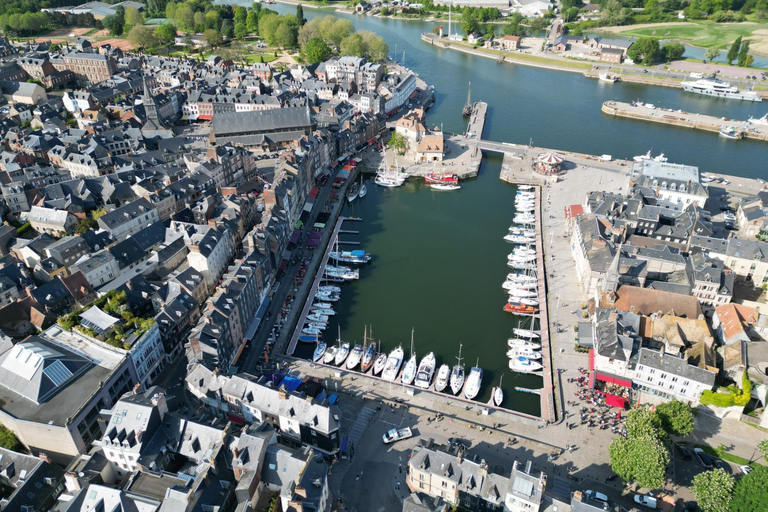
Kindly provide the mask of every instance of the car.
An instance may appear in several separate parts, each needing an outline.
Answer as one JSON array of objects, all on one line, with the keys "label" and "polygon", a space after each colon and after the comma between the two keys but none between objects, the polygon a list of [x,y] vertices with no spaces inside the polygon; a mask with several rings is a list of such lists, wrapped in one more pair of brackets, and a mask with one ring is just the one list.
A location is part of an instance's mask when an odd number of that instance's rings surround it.
[{"label": "car", "polygon": [[694,448],[694,455],[697,461],[703,468],[708,470],[713,469],[713,462],[711,457],[707,454],[700,448]]},{"label": "car", "polygon": [[739,469],[742,474],[746,475],[750,473],[754,468],[748,465],[741,465],[743,466],[739,466]]},{"label": "car", "polygon": [[723,470],[728,474],[732,474],[732,469],[730,465],[728,463],[721,459],[714,459],[713,462],[714,466]]},{"label": "car", "polygon": [[680,444],[674,444],[677,449],[680,456],[683,460],[691,460],[691,452],[687,446]]},{"label": "car", "polygon": [[720,206],[720,211],[733,211],[733,207],[727,204]]},{"label": "car", "polygon": [[449,444],[454,445],[463,446],[467,448],[471,447],[471,442],[468,440],[461,438],[456,437],[452,437],[448,439],[449,443]]},{"label": "car", "polygon": [[650,495],[635,495],[634,498],[635,503],[646,507],[650,509],[657,509],[657,502],[656,498]]},{"label": "car", "polygon": [[604,503],[608,503],[608,497],[603,493],[592,490],[588,490],[584,493],[588,497],[591,502],[592,500],[599,501]]}]

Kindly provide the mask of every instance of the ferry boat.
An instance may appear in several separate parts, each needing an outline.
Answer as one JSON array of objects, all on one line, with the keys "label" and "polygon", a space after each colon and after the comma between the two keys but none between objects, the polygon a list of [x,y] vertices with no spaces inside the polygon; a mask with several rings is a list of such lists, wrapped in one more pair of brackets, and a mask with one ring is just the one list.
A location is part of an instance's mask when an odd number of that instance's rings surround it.
[{"label": "ferry boat", "polygon": [[334,345],[335,346],[332,346],[328,347],[325,353],[324,360],[323,360],[325,364],[331,364],[335,359],[336,355],[338,351],[338,347]]},{"label": "ferry boat", "polygon": [[478,395],[482,382],[483,373],[483,369],[476,365],[475,367],[472,367],[465,386],[464,387],[464,395],[466,399],[472,400]]},{"label": "ferry boat", "polygon": [[360,362],[362,358],[364,351],[362,345],[356,344],[351,351],[347,359],[346,368],[350,370],[354,369]]},{"label": "ferry boat", "polygon": [[337,366],[341,366],[349,355],[350,351],[350,345],[347,341],[341,344],[338,350],[333,363]]},{"label": "ferry boat", "polygon": [[326,344],[322,342],[318,342],[313,354],[313,361],[316,362],[320,361],[324,356],[327,348]]},{"label": "ferry boat", "polygon": [[444,183],[433,183],[429,185],[433,190],[444,191],[453,191],[458,190],[462,187],[458,184]]},{"label": "ferry boat", "polygon": [[514,304],[510,302],[504,305],[503,312],[518,314],[534,314],[539,312],[539,308],[532,306],[520,304]]},{"label": "ferry boat", "polygon": [[399,346],[392,351],[386,361],[386,365],[382,373],[382,379],[390,382],[395,380],[400,370],[404,356],[404,352],[401,346]]},{"label": "ferry boat", "polygon": [[743,133],[734,127],[721,126],[719,131],[719,135],[725,138],[738,140],[743,137]]},{"label": "ferry boat", "polygon": [[423,357],[417,371],[414,384],[416,386],[423,389],[428,389],[432,381],[434,375],[436,364],[434,353],[431,352],[424,357]]},{"label": "ferry boat", "polygon": [[727,99],[736,99],[757,102],[761,102],[762,98],[754,91],[740,91],[737,87],[731,86],[729,82],[724,82],[718,79],[701,79],[694,81],[685,81],[681,83],[684,90],[688,92],[704,95]]},{"label": "ferry boat", "polygon": [[543,365],[535,361],[532,361],[524,356],[520,356],[517,358],[509,361],[509,368],[516,372],[521,373],[529,373],[539,371],[543,369]]},{"label": "ferry boat", "polygon": [[457,358],[457,364],[453,368],[450,377],[450,385],[452,392],[456,395],[460,392],[464,385],[465,377],[465,369],[461,362],[461,350],[462,346],[460,344],[459,355]]},{"label": "ferry boat", "polygon": [[451,371],[450,367],[446,364],[444,364],[439,368],[435,382],[435,391],[441,392],[447,387],[449,382]]},{"label": "ferry boat", "polygon": [[352,251],[333,251],[329,253],[329,257],[334,260],[341,263],[360,264],[364,264],[370,262],[372,256],[363,250],[354,250]]}]

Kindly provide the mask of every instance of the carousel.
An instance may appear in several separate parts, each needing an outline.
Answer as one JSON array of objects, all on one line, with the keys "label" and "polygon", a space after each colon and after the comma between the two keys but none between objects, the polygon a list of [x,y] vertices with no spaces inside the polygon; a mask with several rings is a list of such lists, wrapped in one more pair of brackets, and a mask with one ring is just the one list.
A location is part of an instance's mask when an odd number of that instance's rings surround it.
[{"label": "carousel", "polygon": [[538,172],[545,175],[559,175],[562,171],[562,166],[564,159],[560,156],[554,153],[543,153],[538,155],[534,162],[534,169]]}]

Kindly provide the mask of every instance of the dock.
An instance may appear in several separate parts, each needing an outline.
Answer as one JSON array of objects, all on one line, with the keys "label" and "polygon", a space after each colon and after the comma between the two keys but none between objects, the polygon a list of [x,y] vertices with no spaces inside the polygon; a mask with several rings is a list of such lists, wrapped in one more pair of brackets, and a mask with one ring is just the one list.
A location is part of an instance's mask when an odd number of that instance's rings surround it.
[{"label": "dock", "polygon": [[612,101],[602,103],[601,111],[606,114],[621,117],[713,132],[718,133],[722,127],[732,128],[744,138],[768,142],[768,125],[752,123],[747,120],[738,120],[668,109],[658,108],[659,107],[649,108],[644,105]]},{"label": "dock", "polygon": [[542,205],[542,187],[536,187],[536,240],[538,291],[538,298],[540,310],[540,334],[543,370],[542,374],[543,380],[543,388],[540,394],[541,404],[540,408],[542,421],[549,424],[557,419],[555,411],[554,394],[551,342],[549,334],[549,325],[546,280],[546,270],[542,228],[544,209]]}]

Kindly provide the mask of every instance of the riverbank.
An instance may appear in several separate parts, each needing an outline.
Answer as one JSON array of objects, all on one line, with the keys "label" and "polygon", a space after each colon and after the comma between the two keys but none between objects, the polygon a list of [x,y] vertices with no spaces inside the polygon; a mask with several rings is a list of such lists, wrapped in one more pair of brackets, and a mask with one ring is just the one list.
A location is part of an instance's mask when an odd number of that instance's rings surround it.
[{"label": "riverbank", "polygon": [[657,108],[651,109],[643,106],[620,102],[609,101],[603,103],[601,108],[602,112],[609,115],[695,129],[718,133],[723,126],[735,129],[744,138],[768,141],[768,125],[754,124],[748,121],[722,118],[695,113]]}]

